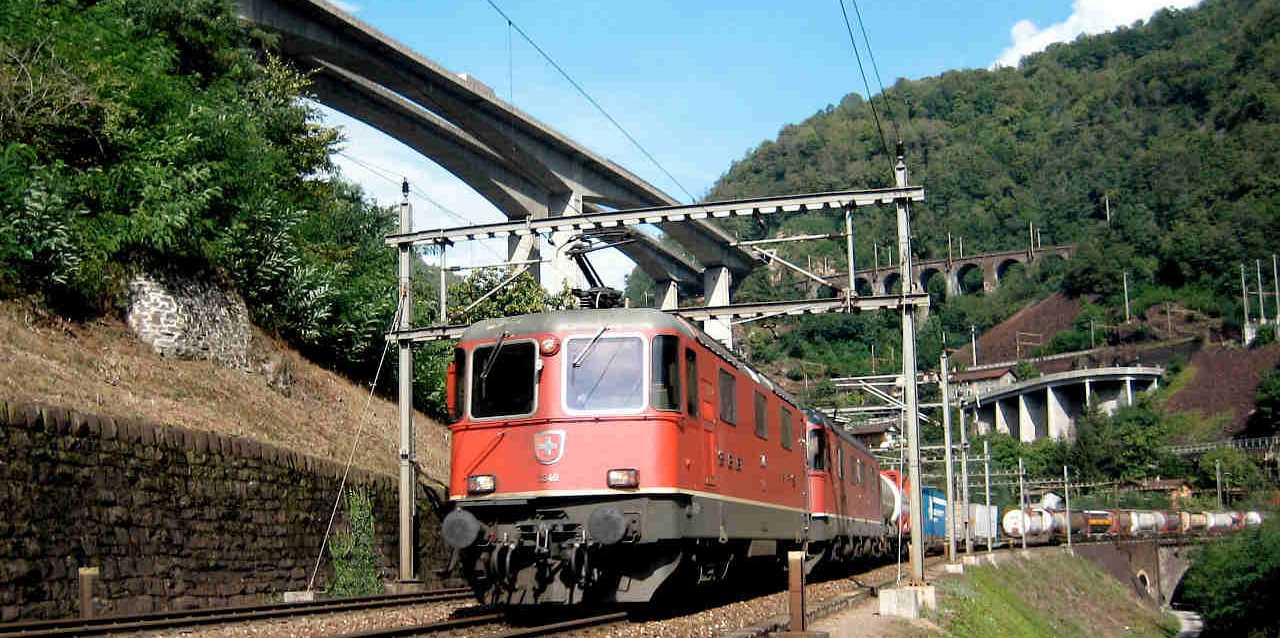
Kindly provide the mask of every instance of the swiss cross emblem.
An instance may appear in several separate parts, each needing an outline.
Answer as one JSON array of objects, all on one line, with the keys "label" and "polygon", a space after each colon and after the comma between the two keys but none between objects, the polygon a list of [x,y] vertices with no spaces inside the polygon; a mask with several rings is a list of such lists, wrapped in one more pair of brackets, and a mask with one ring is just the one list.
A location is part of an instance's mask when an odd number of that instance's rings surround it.
[{"label": "swiss cross emblem", "polygon": [[563,456],[565,441],[565,432],[561,430],[549,430],[536,433],[533,439],[534,457],[542,464],[549,465],[558,462]]}]

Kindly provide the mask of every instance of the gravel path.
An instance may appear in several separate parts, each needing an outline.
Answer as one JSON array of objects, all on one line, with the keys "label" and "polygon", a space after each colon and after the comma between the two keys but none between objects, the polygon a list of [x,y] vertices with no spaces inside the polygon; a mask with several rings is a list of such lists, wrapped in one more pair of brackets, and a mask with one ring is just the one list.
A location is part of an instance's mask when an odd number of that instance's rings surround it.
[{"label": "gravel path", "polygon": [[[715,604],[686,613],[679,611],[669,617],[644,620],[634,620],[624,625],[580,632],[574,635],[583,636],[621,638],[687,637],[694,638],[713,638],[763,622],[787,611],[787,592],[779,592],[754,596],[739,601]],[[807,606],[814,606],[844,594],[865,589],[865,585],[894,576],[897,568],[892,564],[861,570],[849,577],[835,578],[806,585]]]},{"label": "gravel path", "polygon": [[447,619],[456,611],[477,606],[473,601],[461,600],[337,613],[309,615],[289,618],[204,627],[193,627],[144,633],[140,635],[156,638],[274,638],[319,636],[441,621]]}]

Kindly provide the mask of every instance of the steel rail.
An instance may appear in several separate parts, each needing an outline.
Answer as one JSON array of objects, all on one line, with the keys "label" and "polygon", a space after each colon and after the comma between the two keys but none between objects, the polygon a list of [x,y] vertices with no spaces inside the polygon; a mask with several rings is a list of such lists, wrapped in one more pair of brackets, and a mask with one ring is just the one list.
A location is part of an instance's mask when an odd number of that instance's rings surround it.
[{"label": "steel rail", "polygon": [[90,618],[75,618],[9,623],[0,625],[0,638],[40,638],[60,636],[83,636],[145,631],[187,626],[253,621],[301,615],[354,611],[384,607],[449,601],[472,597],[471,589],[464,588],[452,588],[420,593],[387,595],[295,603],[276,603],[124,615],[113,615]]},{"label": "steel rail", "polygon": [[[385,629],[378,629],[334,635],[328,638],[395,638],[406,636],[429,635],[433,633],[447,632],[501,621],[507,618],[502,612],[465,618],[460,618],[417,625],[409,625]],[[627,612],[615,612],[601,615],[573,619],[529,627],[519,627],[493,634],[488,634],[485,638],[525,638],[549,635],[619,622],[627,618]]]}]

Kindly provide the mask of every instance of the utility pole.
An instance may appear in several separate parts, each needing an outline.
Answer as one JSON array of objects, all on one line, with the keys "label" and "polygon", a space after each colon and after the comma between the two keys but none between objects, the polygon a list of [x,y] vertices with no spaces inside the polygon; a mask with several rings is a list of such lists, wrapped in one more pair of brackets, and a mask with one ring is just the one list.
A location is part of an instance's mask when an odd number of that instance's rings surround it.
[{"label": "utility pole", "polygon": [[873,243],[874,269],[874,271],[878,271],[880,266],[879,258],[878,253],[878,241]]},{"label": "utility pole", "polygon": [[1126,325],[1129,322],[1131,317],[1130,312],[1129,293],[1128,282],[1128,271],[1123,271],[1123,288],[1124,296],[1125,318]]},{"label": "utility pole", "polygon": [[853,206],[845,206],[845,227],[847,259],[848,281],[847,299],[851,299],[857,295],[856,282],[855,276],[856,270],[854,239],[854,234],[852,222]]},{"label": "utility pole", "polygon": [[986,522],[985,526],[987,530],[987,552],[989,556],[993,553],[993,547],[995,539],[995,531],[996,521],[993,521],[991,515],[991,492],[990,459],[989,440],[984,439],[983,444],[984,476],[985,474],[985,507],[983,516]]},{"label": "utility pole", "polygon": [[978,364],[978,352],[976,342],[976,325],[971,325],[971,345],[972,365],[976,367]]},{"label": "utility pole", "polygon": [[1258,289],[1259,309],[1260,325],[1265,325],[1267,321],[1265,309],[1264,297],[1261,272],[1260,260],[1255,260],[1256,276]]},{"label": "utility pole", "polygon": [[[416,462],[413,416],[413,360],[412,341],[402,336],[398,341],[398,399],[400,433],[399,454],[399,580],[403,582],[414,581],[416,572],[414,539],[416,506],[415,498]],[[400,319],[398,329],[405,332],[411,329],[413,312],[412,283],[414,260],[411,244],[403,243],[399,245],[399,297]],[[408,198],[410,187],[406,178],[402,183],[402,202],[400,208],[399,230],[403,234],[412,232],[412,208]],[[442,289],[441,303],[445,302]]]},{"label": "utility pole", "polygon": [[959,254],[960,258],[964,258],[964,251],[963,236],[958,238],[959,244],[958,249],[959,247]]},{"label": "utility pole", "polygon": [[[909,447],[910,502],[916,506],[910,508],[911,524],[911,584],[921,585],[925,583],[922,497],[921,491],[922,485],[920,454],[920,430],[917,395],[917,377],[915,333],[915,304],[902,304],[902,361],[904,418]],[[903,293],[910,292],[916,284],[912,271],[910,212],[907,200],[899,198],[896,203],[899,262],[903,280]],[[899,188],[906,188],[908,181],[908,175],[904,157],[903,145],[899,141],[895,171],[895,182]]]},{"label": "utility pole", "polygon": [[1218,510],[1222,510],[1224,507],[1223,499],[1222,480],[1221,464],[1220,460],[1215,460],[1215,476],[1217,496],[1217,504]]},{"label": "utility pole", "polygon": [[947,235],[948,249],[948,265],[950,265],[954,258],[952,247],[952,235],[949,231]]},{"label": "utility pole", "polygon": [[1111,213],[1109,203],[1109,195],[1104,193],[1104,203],[1105,207],[1106,223],[1109,228],[1111,221]]},{"label": "utility pole", "polygon": [[1276,311],[1276,320],[1277,326],[1280,326],[1280,263],[1277,259],[1277,255],[1273,253],[1273,281],[1275,293]]},{"label": "utility pole", "polygon": [[1069,553],[1072,549],[1072,527],[1070,501],[1070,492],[1068,467],[1064,464],[1063,469],[1063,481],[1066,516],[1066,528],[1067,546]]},{"label": "utility pole", "polygon": [[1027,548],[1027,540],[1030,518],[1027,513],[1027,504],[1025,492],[1025,475],[1023,458],[1020,456],[1018,460],[1019,488],[1019,493],[1020,513],[1022,521],[1022,532],[1021,534],[1022,548],[1025,552]]},{"label": "utility pole", "polygon": [[961,498],[964,517],[964,529],[965,553],[971,555],[973,551],[972,526],[972,514],[970,504],[970,493],[968,465],[969,461],[966,419],[962,401],[960,403],[959,422],[960,444],[962,457],[961,468],[961,479],[962,483]]},{"label": "utility pole", "polygon": [[943,351],[940,358],[940,386],[942,397],[944,440],[944,449],[947,509],[950,519],[947,531],[947,554],[949,562],[956,562],[956,539],[955,526],[957,518],[956,502],[954,496],[954,481],[951,418],[948,376],[949,376],[949,363],[944,344]]},{"label": "utility pole", "polygon": [[1244,319],[1244,323],[1242,329],[1242,337],[1243,345],[1248,346],[1249,338],[1249,297],[1247,291],[1247,285],[1243,261],[1240,265]]},{"label": "utility pole", "polygon": [[1094,327],[1095,321],[1091,319],[1090,322],[1090,336],[1091,344],[1090,348],[1095,350],[1096,346]]}]

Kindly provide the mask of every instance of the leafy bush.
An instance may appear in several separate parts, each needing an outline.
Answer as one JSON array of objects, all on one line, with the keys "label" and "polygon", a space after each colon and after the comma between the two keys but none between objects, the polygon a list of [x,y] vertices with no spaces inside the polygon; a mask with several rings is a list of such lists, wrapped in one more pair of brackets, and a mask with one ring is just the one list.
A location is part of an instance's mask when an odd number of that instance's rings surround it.
[{"label": "leafy bush", "polygon": [[1183,590],[1184,602],[1201,614],[1205,623],[1204,637],[1248,636],[1269,637],[1280,636],[1280,617],[1274,611],[1280,607],[1280,518],[1273,513],[1260,526],[1213,541],[1198,552],[1184,578]]},{"label": "leafy bush", "polygon": [[367,596],[383,593],[383,587],[377,570],[374,546],[374,524],[371,501],[368,493],[360,489],[348,489],[345,514],[347,527],[334,533],[329,548],[334,568],[334,579],[328,590],[330,594],[339,597]]}]

